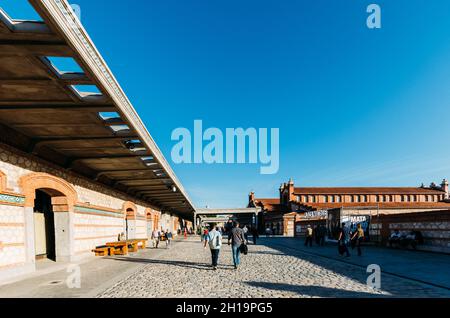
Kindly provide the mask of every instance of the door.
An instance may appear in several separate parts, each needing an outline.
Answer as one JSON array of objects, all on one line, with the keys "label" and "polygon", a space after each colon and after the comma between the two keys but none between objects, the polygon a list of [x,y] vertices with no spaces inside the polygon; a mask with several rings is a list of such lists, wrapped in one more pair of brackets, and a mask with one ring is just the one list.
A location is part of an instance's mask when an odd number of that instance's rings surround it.
[{"label": "door", "polygon": [[52,208],[51,197],[44,192],[37,190],[36,195],[35,204],[33,217],[34,221],[35,243],[35,251],[36,259],[47,259],[56,260],[55,233],[54,213]]},{"label": "door", "polygon": [[47,240],[46,236],[45,217],[44,213],[40,212],[35,212],[34,214],[35,236],[35,254],[37,258],[46,258],[47,256]]},{"label": "door", "polygon": [[150,240],[151,239],[153,230],[153,223],[152,221],[148,221],[147,224],[147,236]]}]

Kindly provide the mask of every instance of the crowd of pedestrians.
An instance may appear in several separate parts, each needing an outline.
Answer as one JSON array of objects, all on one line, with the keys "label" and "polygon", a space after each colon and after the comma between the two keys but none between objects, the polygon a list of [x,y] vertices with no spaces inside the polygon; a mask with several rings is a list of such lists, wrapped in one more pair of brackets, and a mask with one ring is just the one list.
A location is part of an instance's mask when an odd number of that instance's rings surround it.
[{"label": "crowd of pedestrians", "polygon": [[151,237],[152,243],[153,248],[158,249],[161,241],[165,241],[166,245],[166,249],[171,247],[171,243],[173,239],[173,233],[168,230],[164,231],[162,229],[160,230],[155,229],[152,233]]},{"label": "crowd of pedestrians", "polygon": [[[365,239],[365,234],[361,224],[356,225],[356,228],[352,231],[350,227],[346,226],[346,223],[342,223],[341,227],[338,230],[338,250],[339,254],[343,256],[350,257],[351,255],[349,249],[350,246],[352,250],[357,248],[357,255],[362,257],[362,245]],[[327,233],[327,228],[323,225],[316,226],[313,230],[312,226],[308,225],[305,231],[305,239],[304,243],[305,247],[312,247],[314,241],[317,246],[324,246]]]},{"label": "crowd of pedestrians", "polygon": [[230,246],[233,258],[233,265],[235,270],[237,270],[241,264],[241,256],[248,254],[248,244],[250,235],[252,236],[253,242],[256,246],[258,237],[258,230],[254,227],[245,225],[241,228],[239,222],[230,220],[223,227],[219,227],[214,224],[211,225],[209,229],[204,229],[202,233],[201,238],[205,249],[208,245],[211,252],[213,270],[217,270],[220,253],[223,243],[223,238],[227,237],[228,246]]}]

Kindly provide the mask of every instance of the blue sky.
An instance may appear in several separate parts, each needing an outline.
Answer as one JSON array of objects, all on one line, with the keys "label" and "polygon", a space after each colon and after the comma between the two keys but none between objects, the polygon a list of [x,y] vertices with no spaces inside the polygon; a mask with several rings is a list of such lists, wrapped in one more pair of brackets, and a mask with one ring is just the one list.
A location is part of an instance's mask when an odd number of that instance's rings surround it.
[{"label": "blue sky", "polygon": [[[274,0],[163,0],[75,0],[70,2],[81,6],[83,23],[168,160],[172,149],[171,132],[178,127],[192,128],[194,120],[201,119],[206,127],[230,128],[245,127],[280,128],[280,172],[275,175],[259,175],[259,165],[172,165],[197,207],[245,206],[249,191],[255,191],[258,197],[276,197],[279,185],[292,177],[299,186],[414,186],[450,177],[450,18],[450,0],[347,1],[343,0],[286,1]],[[383,29],[370,31],[366,26],[366,6],[374,2],[381,6]],[[19,0],[0,0],[14,18],[33,18],[33,12]]]}]

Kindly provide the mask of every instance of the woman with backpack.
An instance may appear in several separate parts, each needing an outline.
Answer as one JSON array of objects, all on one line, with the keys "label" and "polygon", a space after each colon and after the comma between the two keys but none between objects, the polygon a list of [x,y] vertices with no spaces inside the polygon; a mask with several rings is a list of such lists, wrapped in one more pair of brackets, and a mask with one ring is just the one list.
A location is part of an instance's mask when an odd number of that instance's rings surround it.
[{"label": "woman with backpack", "polygon": [[219,262],[219,258],[220,250],[222,247],[222,234],[217,230],[215,225],[214,225],[205,237],[205,241],[204,246],[206,249],[206,244],[208,244],[211,251],[212,265],[213,270],[217,270],[217,266]]},{"label": "woman with backpack", "polygon": [[206,235],[204,243],[204,247],[205,249],[208,242],[210,250],[211,251],[212,259],[212,264],[213,270],[217,270],[218,262],[219,258],[220,250],[222,246],[222,235],[216,228],[214,224],[211,231]]}]

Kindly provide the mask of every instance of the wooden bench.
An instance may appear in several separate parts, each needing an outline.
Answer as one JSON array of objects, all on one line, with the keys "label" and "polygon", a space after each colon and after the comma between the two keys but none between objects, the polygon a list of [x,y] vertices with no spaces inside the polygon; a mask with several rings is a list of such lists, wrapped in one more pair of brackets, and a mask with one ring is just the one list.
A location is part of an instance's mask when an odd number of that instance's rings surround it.
[{"label": "wooden bench", "polygon": [[128,244],[129,251],[135,253],[133,252],[138,252],[138,241],[134,240],[129,240],[128,242],[129,246]]},{"label": "wooden bench", "polygon": [[121,242],[110,242],[105,245],[114,249],[114,255],[127,255],[129,251],[128,246],[129,246],[128,242],[124,241],[119,241]]},{"label": "wooden bench", "polygon": [[91,251],[95,253],[95,256],[100,256],[102,257],[107,256],[111,256],[115,255],[115,248],[106,246],[100,246]]},{"label": "wooden bench", "polygon": [[141,249],[145,249],[147,245],[148,239],[133,239],[135,240],[131,240],[137,243],[138,244],[138,248]]}]

